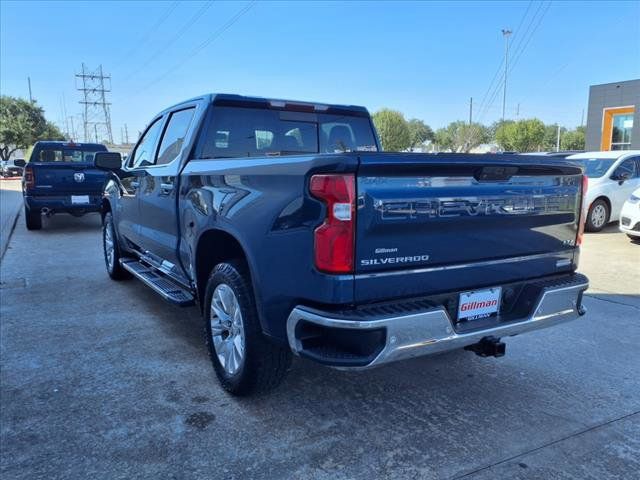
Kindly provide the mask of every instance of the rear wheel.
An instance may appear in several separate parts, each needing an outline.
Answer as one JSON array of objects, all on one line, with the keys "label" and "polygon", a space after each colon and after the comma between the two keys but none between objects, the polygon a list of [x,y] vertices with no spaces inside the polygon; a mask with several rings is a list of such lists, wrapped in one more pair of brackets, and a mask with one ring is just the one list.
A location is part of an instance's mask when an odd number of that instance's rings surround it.
[{"label": "rear wheel", "polygon": [[103,226],[103,247],[105,263],[108,274],[114,280],[121,280],[131,278],[131,274],[120,265],[121,252],[115,232],[113,217],[111,212],[107,212],[104,217]]},{"label": "rear wheel", "polygon": [[610,215],[610,210],[608,205],[603,199],[598,199],[592,203],[589,209],[586,225],[587,232],[599,232],[608,223]]},{"label": "rear wheel", "polygon": [[242,396],[269,391],[281,383],[291,362],[291,354],[289,349],[274,344],[266,339],[262,332],[258,318],[248,270],[243,261],[231,261],[216,266],[211,273],[206,288],[204,313],[206,340],[211,360],[217,376],[224,389],[235,395]]},{"label": "rear wheel", "polygon": [[42,218],[40,212],[36,211],[33,212],[25,206],[24,210],[26,227],[29,230],[40,230],[42,227]]}]

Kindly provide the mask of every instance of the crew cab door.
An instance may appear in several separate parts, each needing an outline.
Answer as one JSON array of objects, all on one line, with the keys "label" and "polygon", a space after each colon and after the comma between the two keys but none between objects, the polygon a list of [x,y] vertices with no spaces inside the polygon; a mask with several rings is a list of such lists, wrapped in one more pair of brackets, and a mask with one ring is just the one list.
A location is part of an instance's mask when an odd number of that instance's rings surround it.
[{"label": "crew cab door", "polygon": [[118,233],[136,247],[140,246],[140,226],[139,195],[142,179],[145,173],[145,168],[153,163],[160,133],[162,129],[164,117],[160,115],[151,122],[135,147],[124,169],[126,175],[120,176],[121,195],[118,202],[116,218]]},{"label": "crew cab door", "polygon": [[152,162],[141,169],[141,174],[139,178],[138,201],[139,215],[138,220],[139,246],[142,252],[168,272],[178,277],[183,275],[177,253],[180,233],[178,209],[178,181],[182,156],[192,131],[197,105],[183,105],[167,114]]}]

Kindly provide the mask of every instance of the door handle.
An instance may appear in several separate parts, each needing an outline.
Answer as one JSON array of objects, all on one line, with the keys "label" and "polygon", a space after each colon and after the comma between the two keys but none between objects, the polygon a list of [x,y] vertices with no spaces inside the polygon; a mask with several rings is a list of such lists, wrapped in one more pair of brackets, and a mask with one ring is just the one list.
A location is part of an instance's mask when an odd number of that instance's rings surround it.
[{"label": "door handle", "polygon": [[141,182],[136,181],[132,181],[130,184],[132,188],[137,189],[139,187],[140,183]]},{"label": "door handle", "polygon": [[168,195],[174,188],[174,184],[170,183],[161,183],[160,188],[162,194]]}]

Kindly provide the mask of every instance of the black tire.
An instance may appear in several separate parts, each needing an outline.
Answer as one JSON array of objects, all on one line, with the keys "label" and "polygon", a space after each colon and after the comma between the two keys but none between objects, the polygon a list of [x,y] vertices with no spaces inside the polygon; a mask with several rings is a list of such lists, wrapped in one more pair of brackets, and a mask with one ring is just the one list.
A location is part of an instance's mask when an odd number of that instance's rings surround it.
[{"label": "black tire", "polygon": [[633,242],[636,243],[640,243],[640,238],[639,236],[635,236],[633,235],[627,234],[628,238]]},{"label": "black tire", "polygon": [[42,218],[40,212],[36,211],[32,213],[25,205],[24,211],[25,217],[25,221],[27,230],[40,230],[42,227]]},{"label": "black tire", "polygon": [[[610,208],[606,201],[599,199],[591,203],[588,213],[585,227],[588,232],[599,232],[609,223],[610,215]],[[604,221],[602,221],[602,212],[604,212]]]},{"label": "black tire", "polygon": [[[278,386],[284,378],[291,363],[291,353],[289,349],[275,344],[268,340],[262,332],[258,317],[248,269],[245,262],[235,260],[216,265],[209,277],[206,289],[204,310],[205,336],[210,358],[217,376],[223,388],[230,393],[237,396],[246,396],[267,392]],[[229,286],[234,293],[241,312],[244,335],[244,358],[235,374],[229,374],[220,363],[213,341],[211,323],[211,305],[215,288],[222,284]]]},{"label": "black tire", "polygon": [[[121,266],[119,261],[122,256],[120,247],[118,243],[117,237],[111,212],[107,212],[104,217],[102,232],[103,253],[107,272],[111,279],[118,281],[132,278],[131,273],[126,270]],[[112,261],[109,260],[107,250],[107,239],[108,233],[111,233],[111,237],[113,244],[113,257]]]}]

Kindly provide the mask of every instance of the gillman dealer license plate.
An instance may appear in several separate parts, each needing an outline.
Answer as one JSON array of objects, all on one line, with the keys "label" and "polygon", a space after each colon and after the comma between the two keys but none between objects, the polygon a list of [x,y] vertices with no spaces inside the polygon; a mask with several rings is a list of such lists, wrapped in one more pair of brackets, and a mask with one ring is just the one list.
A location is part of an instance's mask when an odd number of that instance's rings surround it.
[{"label": "gillman dealer license plate", "polygon": [[459,297],[458,316],[458,320],[474,320],[489,317],[497,314],[499,309],[501,296],[501,286],[489,289],[473,291],[461,293]]},{"label": "gillman dealer license plate", "polygon": [[81,195],[77,196],[71,196],[71,203],[74,204],[88,204],[90,203],[90,199],[88,195]]}]

